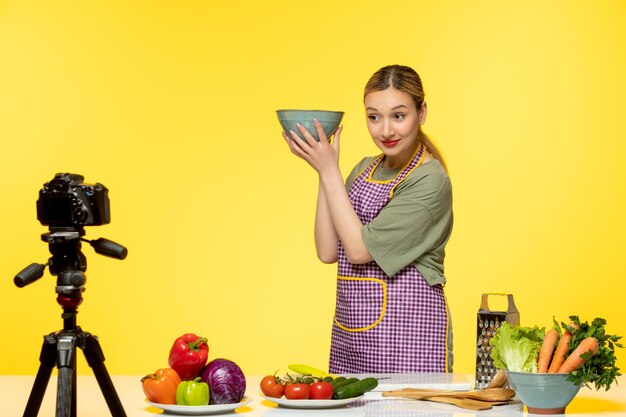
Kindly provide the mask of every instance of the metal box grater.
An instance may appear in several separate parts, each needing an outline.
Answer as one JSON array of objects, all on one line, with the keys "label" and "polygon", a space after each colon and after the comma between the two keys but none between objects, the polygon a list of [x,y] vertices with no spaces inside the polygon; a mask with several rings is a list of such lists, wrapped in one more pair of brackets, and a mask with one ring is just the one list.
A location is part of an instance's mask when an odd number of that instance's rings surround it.
[{"label": "metal box grater", "polygon": [[[486,388],[488,384],[495,375],[497,370],[493,365],[491,354],[491,347],[488,342],[495,334],[501,323],[505,321],[514,326],[519,325],[520,321],[520,316],[514,302],[512,294],[494,293],[487,293],[482,295],[482,300],[477,316],[477,337],[475,389],[481,389]],[[506,296],[508,300],[508,306],[507,311],[490,311],[488,303],[488,296]]]}]

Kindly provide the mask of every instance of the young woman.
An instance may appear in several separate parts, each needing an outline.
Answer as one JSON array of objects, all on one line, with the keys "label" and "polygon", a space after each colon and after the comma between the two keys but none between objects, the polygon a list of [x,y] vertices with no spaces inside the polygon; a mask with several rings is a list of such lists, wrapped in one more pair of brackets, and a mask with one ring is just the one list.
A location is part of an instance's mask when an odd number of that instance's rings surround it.
[{"label": "young woman", "polygon": [[443,289],[445,247],[451,234],[453,221],[451,184],[441,154],[420,127],[426,121],[427,109],[420,77],[411,67],[394,65],[381,68],[370,79],[365,88],[364,101],[369,133],[382,154],[365,158],[355,166],[344,184],[338,162],[341,127],[335,132],[333,142],[328,141],[319,122],[314,124],[321,141],[316,142],[305,128],[298,126],[299,132],[282,132],[292,153],[306,161],[319,175],[319,186],[315,224],[315,240],[318,257],[325,263],[338,262],[336,311],[332,332],[329,372],[341,373],[452,372],[451,325]]}]

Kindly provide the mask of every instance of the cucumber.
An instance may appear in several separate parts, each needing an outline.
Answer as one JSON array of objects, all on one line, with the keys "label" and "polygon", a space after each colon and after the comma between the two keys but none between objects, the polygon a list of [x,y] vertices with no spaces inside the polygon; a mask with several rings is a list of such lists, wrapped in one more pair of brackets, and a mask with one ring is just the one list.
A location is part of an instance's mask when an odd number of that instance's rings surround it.
[{"label": "cucumber", "polygon": [[347,378],[343,376],[338,376],[340,377],[335,378],[331,381],[330,382],[333,387],[334,390],[336,390],[336,385],[337,385],[343,381],[347,380]]},{"label": "cucumber", "polygon": [[359,379],[355,377],[350,377],[352,378],[347,378],[338,382],[339,383],[333,384],[333,399],[337,399],[336,394],[340,389],[345,386],[359,381]]},{"label": "cucumber", "polygon": [[372,390],[378,386],[378,380],[372,377],[368,377],[346,385],[341,386],[340,388],[335,391],[334,397],[337,399],[344,399],[356,397],[361,395],[367,392]]},{"label": "cucumber", "polygon": [[335,393],[344,386],[359,381],[359,379],[354,377],[350,378],[345,378],[342,380],[338,382],[332,383],[334,392]]}]

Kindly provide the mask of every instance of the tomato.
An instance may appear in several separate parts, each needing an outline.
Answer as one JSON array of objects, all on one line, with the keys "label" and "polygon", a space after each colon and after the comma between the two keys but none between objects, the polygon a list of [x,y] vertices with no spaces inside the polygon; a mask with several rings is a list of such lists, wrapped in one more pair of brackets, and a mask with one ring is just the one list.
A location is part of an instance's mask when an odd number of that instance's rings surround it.
[{"label": "tomato", "polygon": [[283,396],[285,390],[285,386],[277,380],[276,376],[272,375],[269,375],[264,377],[261,381],[260,386],[262,393],[266,396],[275,398],[279,398]]},{"label": "tomato", "polygon": [[308,399],[310,390],[309,385],[302,383],[295,383],[291,384],[286,385],[284,394],[287,399],[294,400]]},{"label": "tomato", "polygon": [[330,383],[321,381],[319,382],[315,382],[310,385],[310,389],[309,398],[312,399],[327,400],[332,398],[334,392],[333,387]]}]

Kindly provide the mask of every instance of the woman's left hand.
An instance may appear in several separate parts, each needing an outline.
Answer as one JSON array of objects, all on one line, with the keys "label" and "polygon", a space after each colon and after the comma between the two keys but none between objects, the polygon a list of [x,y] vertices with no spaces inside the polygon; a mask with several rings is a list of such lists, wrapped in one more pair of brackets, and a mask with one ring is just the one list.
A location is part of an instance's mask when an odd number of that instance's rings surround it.
[{"label": "woman's left hand", "polygon": [[300,137],[295,131],[283,132],[283,136],[290,148],[292,153],[303,159],[320,174],[326,171],[339,168],[339,143],[342,126],[337,129],[334,134],[333,141],[329,142],[321,124],[318,120],[314,120],[314,125],[317,133],[320,140],[318,142],[302,125],[298,125],[299,132],[304,138]]}]

